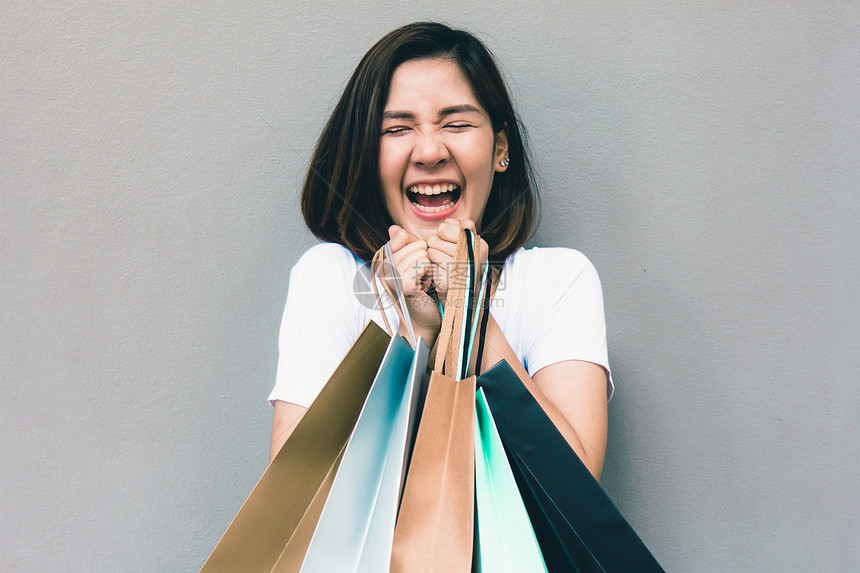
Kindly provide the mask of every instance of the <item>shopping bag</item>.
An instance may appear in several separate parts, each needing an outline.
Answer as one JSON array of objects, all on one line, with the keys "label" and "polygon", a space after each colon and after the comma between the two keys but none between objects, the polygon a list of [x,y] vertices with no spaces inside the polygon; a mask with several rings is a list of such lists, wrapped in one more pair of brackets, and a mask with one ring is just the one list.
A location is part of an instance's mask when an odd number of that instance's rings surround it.
[{"label": "shopping bag", "polygon": [[331,488],[335,476],[343,456],[343,449],[339,455],[320,487],[317,491],[299,523],[293,532],[275,564],[272,568],[271,573],[294,573],[300,569],[318,521]]},{"label": "shopping bag", "polygon": [[390,340],[383,330],[371,322],[365,328],[282,448],[271,462],[201,569],[201,573],[269,573],[280,556],[339,457],[355,424]]},{"label": "shopping bag", "polygon": [[457,273],[451,277],[446,309],[437,343],[436,358],[426,395],[395,529],[390,571],[394,573],[467,573],[471,571],[474,528],[474,420],[475,376],[463,379],[464,357],[461,342],[470,320],[466,319],[470,277],[476,274],[474,266],[468,264],[465,239],[461,236],[454,263],[468,266],[466,276]]},{"label": "shopping bag", "polygon": [[570,446],[533,394],[537,389],[528,389],[504,360],[478,377],[477,384],[483,390],[511,464],[550,573],[575,571],[608,573],[636,571],[646,573],[664,571]]},{"label": "shopping bag", "polygon": [[476,397],[476,426],[475,449],[476,481],[476,560],[478,573],[548,573],[525,507],[482,389],[478,389]]},{"label": "shopping bag", "polygon": [[401,485],[406,469],[407,437],[418,390],[426,367],[429,350],[423,340],[418,340],[414,352],[406,340],[394,335],[390,344],[346,448],[300,569],[301,573],[360,572],[376,573],[386,570],[389,563]]},{"label": "shopping bag", "polygon": [[[397,505],[405,474],[405,457],[409,452],[420,393],[422,389],[428,350],[424,342],[417,343],[410,327],[409,334],[417,351],[413,352],[402,338],[394,335],[384,311],[386,307],[376,287],[376,277],[383,264],[388,263],[390,270],[394,270],[390,260],[390,248],[387,244],[374,255],[371,267],[378,306],[382,311],[386,328],[392,338],[376,377],[348,442],[338,462],[329,473],[283,550],[271,573],[294,573],[313,570],[383,570],[389,558]],[[406,311],[400,282],[393,287],[386,288],[391,302],[402,319]],[[409,367],[408,379],[402,370]],[[332,542],[339,548],[331,552]],[[377,568],[374,560],[385,565]],[[337,475],[338,485],[332,486]],[[340,467],[344,456],[348,460]],[[398,457],[402,467],[397,467]],[[400,483],[395,482],[399,473]]]},{"label": "shopping bag", "polygon": [[474,377],[461,381],[434,372],[431,376],[395,531],[391,567],[392,573],[423,572],[468,572],[471,566],[472,552],[474,496],[473,406],[474,400]]}]

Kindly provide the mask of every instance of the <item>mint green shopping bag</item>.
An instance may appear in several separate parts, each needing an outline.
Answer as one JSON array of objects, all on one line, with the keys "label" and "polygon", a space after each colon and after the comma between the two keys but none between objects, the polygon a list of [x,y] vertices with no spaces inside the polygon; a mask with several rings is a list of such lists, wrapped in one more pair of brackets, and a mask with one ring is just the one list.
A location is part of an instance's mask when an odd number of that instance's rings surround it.
[{"label": "mint green shopping bag", "polygon": [[477,527],[476,560],[478,573],[548,573],[526,510],[482,389],[476,392],[475,450]]}]

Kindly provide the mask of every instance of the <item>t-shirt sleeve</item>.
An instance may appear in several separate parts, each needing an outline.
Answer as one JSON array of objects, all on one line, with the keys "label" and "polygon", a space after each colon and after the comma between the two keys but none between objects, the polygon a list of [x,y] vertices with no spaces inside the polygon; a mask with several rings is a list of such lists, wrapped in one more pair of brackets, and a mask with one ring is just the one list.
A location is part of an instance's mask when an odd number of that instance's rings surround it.
[{"label": "t-shirt sleeve", "polygon": [[531,316],[525,338],[528,371],[530,375],[551,364],[568,360],[582,360],[601,365],[607,372],[607,398],[611,397],[614,389],[609,366],[602,289],[598,274],[589,260],[580,252],[570,249],[553,248],[549,249],[539,249],[531,263],[526,276],[534,277],[526,305]]},{"label": "t-shirt sleeve", "polygon": [[354,293],[351,288],[357,266],[352,254],[338,245],[324,244],[315,246],[302,256],[291,271],[287,298],[279,335],[279,356],[275,385],[269,397],[270,404],[280,400],[307,407],[311,404],[345,355],[358,335]]}]

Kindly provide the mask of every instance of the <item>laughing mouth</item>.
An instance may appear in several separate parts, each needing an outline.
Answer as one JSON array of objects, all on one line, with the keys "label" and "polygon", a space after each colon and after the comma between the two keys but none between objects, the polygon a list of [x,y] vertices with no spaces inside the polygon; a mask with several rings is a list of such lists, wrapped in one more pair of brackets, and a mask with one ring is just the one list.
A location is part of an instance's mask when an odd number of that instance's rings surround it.
[{"label": "laughing mouth", "polygon": [[419,210],[426,213],[435,213],[447,210],[454,206],[459,201],[461,194],[461,189],[456,184],[440,184],[438,185],[416,185],[410,186],[407,190],[407,195],[412,204]]}]

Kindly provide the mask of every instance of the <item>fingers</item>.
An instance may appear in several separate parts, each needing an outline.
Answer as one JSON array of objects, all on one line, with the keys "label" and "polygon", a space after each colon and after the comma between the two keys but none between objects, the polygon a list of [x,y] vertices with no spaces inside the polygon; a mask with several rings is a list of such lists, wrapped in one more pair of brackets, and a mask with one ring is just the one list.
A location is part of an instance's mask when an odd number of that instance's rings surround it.
[{"label": "fingers", "polygon": [[[400,277],[404,295],[409,297],[429,289],[430,282],[432,275],[431,263],[427,257],[427,245],[425,241],[418,238],[399,226],[392,225],[389,230],[392,263]],[[387,269],[382,269],[383,276],[389,274]]]},{"label": "fingers", "polygon": [[407,244],[420,240],[418,237],[410,233],[397,225],[392,225],[389,229],[389,234],[392,252],[395,252]]},{"label": "fingers", "polygon": [[416,289],[420,290],[424,290],[423,285],[425,280],[431,273],[430,267],[431,263],[427,256],[426,245],[423,241],[415,241],[392,253],[392,261],[404,284],[404,292],[411,295]]},{"label": "fingers", "polygon": [[[392,225],[389,229],[391,261],[399,277],[407,304],[409,317],[416,328],[437,334],[441,323],[441,317],[437,302],[427,294],[433,286],[438,299],[444,304],[447,299],[448,283],[460,233],[464,229],[468,229],[477,235],[475,222],[468,220],[447,219],[437,226],[437,232],[425,241],[397,225]],[[475,256],[480,265],[487,260],[489,249],[485,240],[481,239],[475,246]],[[393,278],[388,265],[383,265],[382,276],[390,282]]]},{"label": "fingers", "polygon": [[[477,235],[475,224],[470,220],[447,219],[439,225],[436,234],[427,240],[429,258],[434,264],[443,265],[453,259],[461,230],[468,229]],[[478,261],[484,261],[488,258],[489,249],[485,240],[481,239],[475,250],[475,256]]]},{"label": "fingers", "polygon": [[436,236],[437,236],[445,241],[456,244],[461,230],[465,228],[468,228],[475,232],[475,226],[473,222],[469,220],[460,221],[455,219],[447,219],[438,225]]},{"label": "fingers", "polygon": [[447,241],[441,238],[437,235],[433,235],[427,240],[428,252],[428,257],[434,262],[453,259],[456,249],[456,242]]},{"label": "fingers", "polygon": [[[444,296],[447,291],[449,267],[453,261],[460,233],[464,228],[476,233],[475,223],[470,220],[447,219],[438,225],[436,233],[425,241],[410,233],[398,225],[392,225],[389,229],[390,243],[393,261],[404,283],[404,291],[407,295],[428,291],[431,279],[438,294]],[[482,238],[475,247],[475,257],[479,264],[487,260],[489,249],[486,242]]]},{"label": "fingers", "polygon": [[392,263],[400,277],[404,295],[406,299],[409,317],[417,331],[424,331],[423,336],[429,340],[435,338],[441,325],[441,317],[437,304],[426,293],[430,290],[433,273],[433,267],[427,255],[427,243],[399,226],[393,225],[389,230]]},{"label": "fingers", "polygon": [[427,242],[430,259],[435,263],[442,264],[451,260],[455,255],[457,243],[461,229],[466,228],[471,228],[474,232],[474,224],[467,220],[461,221],[454,219],[446,219],[437,227],[437,233],[429,238]]},{"label": "fingers", "polygon": [[416,242],[425,243],[425,248],[435,251],[438,256],[453,257],[455,253],[460,231],[464,229],[469,229],[477,235],[475,223],[467,219],[461,221],[456,219],[447,219],[438,226],[436,233],[425,242],[397,225],[392,225],[389,229],[392,254],[407,245]]}]

